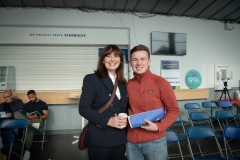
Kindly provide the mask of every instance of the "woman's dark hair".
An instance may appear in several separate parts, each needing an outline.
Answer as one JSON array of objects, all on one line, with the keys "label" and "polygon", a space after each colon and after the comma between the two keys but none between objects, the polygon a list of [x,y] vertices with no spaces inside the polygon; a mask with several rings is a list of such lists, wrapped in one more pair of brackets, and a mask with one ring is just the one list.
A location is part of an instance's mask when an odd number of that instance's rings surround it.
[{"label": "woman's dark hair", "polygon": [[103,64],[104,59],[106,56],[112,54],[110,53],[114,53],[114,54],[119,56],[120,58],[120,64],[118,68],[116,69],[116,73],[118,82],[122,82],[120,83],[126,82],[126,80],[123,75],[124,69],[123,59],[123,55],[121,51],[118,46],[114,45],[108,45],[106,46],[105,46],[103,50],[100,54],[100,56],[98,62],[97,70],[93,71],[98,75],[99,78],[105,78],[109,74],[106,68],[104,62]]}]

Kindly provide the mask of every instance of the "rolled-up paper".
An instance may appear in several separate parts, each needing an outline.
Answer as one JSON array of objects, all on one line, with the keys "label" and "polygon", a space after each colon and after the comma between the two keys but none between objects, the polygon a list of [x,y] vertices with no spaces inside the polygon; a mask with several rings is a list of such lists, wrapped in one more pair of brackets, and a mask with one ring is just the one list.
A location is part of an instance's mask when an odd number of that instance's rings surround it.
[{"label": "rolled-up paper", "polygon": [[152,122],[158,121],[164,118],[164,112],[162,108],[158,108],[153,110],[152,110],[144,112],[143,112],[129,116],[128,117],[128,121],[131,128],[136,128],[146,124],[145,119],[146,119]]}]

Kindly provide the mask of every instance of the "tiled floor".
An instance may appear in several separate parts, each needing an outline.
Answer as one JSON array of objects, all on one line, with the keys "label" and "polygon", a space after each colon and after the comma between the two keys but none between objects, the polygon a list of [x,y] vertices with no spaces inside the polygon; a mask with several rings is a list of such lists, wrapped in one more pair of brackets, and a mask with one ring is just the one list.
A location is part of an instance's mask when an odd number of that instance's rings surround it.
[{"label": "tiled floor", "polygon": [[[42,151],[41,148],[41,143],[33,143],[31,151],[31,160],[88,160],[87,151],[81,151],[77,148],[77,144],[72,144],[72,142],[76,140],[73,136],[76,136],[76,134],[65,134],[63,135],[47,135],[47,141],[49,141],[44,144],[44,147]],[[204,150],[210,152],[215,152],[217,147],[216,146],[212,141],[205,141],[207,142],[202,142]],[[186,157],[183,159],[190,160],[188,147],[186,142],[181,142],[181,146],[183,153]],[[168,145],[168,150],[169,154],[171,154],[175,153],[179,154],[179,150],[176,143],[169,146]],[[240,148],[240,141],[236,142],[237,141],[232,141],[230,142],[231,146],[232,146]],[[194,152],[198,152],[196,142],[192,147],[194,151]],[[11,159],[12,160],[19,160],[19,158],[12,154]],[[173,129],[177,132],[181,132],[181,129],[178,127],[174,128]],[[223,139],[219,140],[221,147],[224,148],[224,145],[222,140]],[[39,137],[40,136],[36,136],[33,138],[38,139]],[[240,156],[240,150],[236,155]],[[177,160],[181,158],[175,158]],[[127,160],[127,158],[124,159]]]},{"label": "tiled floor", "polygon": [[82,151],[79,150],[77,146],[77,144],[72,144],[73,141],[77,139],[73,138],[74,135],[70,134],[72,135],[55,135],[47,136],[47,140],[48,142],[44,144],[44,147],[42,151],[41,148],[40,143],[34,143],[32,149],[32,151],[31,160],[81,160],[86,160],[88,159],[87,152],[86,150]]},{"label": "tiled floor", "polygon": [[[78,143],[74,144],[71,143],[77,139],[72,136],[76,136],[76,134],[64,134],[62,135],[48,135],[46,136],[47,140],[48,141],[44,143],[44,147],[41,151],[41,143],[35,142],[33,144],[31,150],[31,159],[29,160],[88,160],[87,150],[81,151],[78,149],[77,144]],[[11,160],[19,160],[19,157],[18,157],[13,154],[11,156]],[[36,140],[40,140],[40,136],[34,136],[35,141]]]},{"label": "tiled floor", "polygon": [[[46,136],[47,140],[48,141],[44,143],[44,146],[42,150],[41,147],[41,143],[37,142],[34,142],[31,149],[31,159],[29,160],[81,160],[88,160],[87,151],[81,151],[77,148],[77,144],[72,144],[73,141],[77,139],[73,138],[74,135],[72,134],[64,134],[62,135],[48,135]],[[19,160],[19,158],[13,154],[11,156],[11,160]],[[38,136],[34,136],[35,141],[36,140],[38,140],[42,137]]]}]

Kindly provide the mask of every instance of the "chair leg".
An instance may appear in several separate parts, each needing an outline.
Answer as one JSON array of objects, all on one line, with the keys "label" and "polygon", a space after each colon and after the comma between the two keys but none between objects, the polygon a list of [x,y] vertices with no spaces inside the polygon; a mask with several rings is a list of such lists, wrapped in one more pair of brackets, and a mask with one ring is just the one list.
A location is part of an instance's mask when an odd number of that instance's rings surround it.
[{"label": "chair leg", "polygon": [[45,141],[45,135],[43,133],[42,144],[41,149],[43,149],[44,139]]},{"label": "chair leg", "polygon": [[184,160],[182,152],[179,141],[177,142],[178,144],[179,149],[181,156],[182,160]]},{"label": "chair leg", "polygon": [[44,142],[48,142],[47,141],[45,134],[45,128],[42,132],[43,135],[42,140],[42,142],[41,140],[42,144],[41,149],[43,149]]}]

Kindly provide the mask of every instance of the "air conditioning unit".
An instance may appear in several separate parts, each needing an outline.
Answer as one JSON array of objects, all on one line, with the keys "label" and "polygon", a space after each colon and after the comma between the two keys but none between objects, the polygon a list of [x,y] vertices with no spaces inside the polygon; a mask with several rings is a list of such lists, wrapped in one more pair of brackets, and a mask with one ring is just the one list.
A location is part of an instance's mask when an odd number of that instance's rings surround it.
[{"label": "air conditioning unit", "polygon": [[0,66],[0,91],[9,90],[9,89],[14,90],[16,89],[15,78],[15,68],[12,66]]}]

